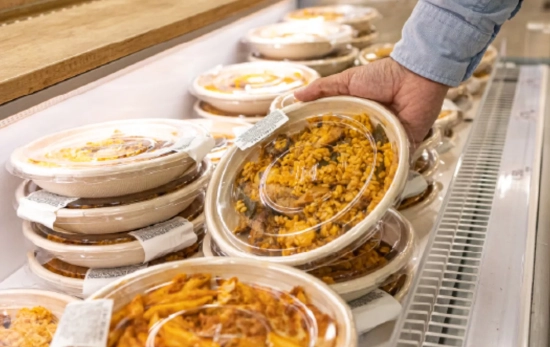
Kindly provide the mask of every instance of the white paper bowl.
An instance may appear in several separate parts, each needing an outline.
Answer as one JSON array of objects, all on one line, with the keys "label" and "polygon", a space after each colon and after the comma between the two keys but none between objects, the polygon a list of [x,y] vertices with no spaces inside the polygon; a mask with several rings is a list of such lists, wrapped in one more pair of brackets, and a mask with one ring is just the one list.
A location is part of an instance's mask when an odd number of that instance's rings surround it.
[{"label": "white paper bowl", "polygon": [[465,94],[460,96],[455,99],[454,102],[460,110],[463,113],[470,111],[472,109],[474,100],[472,94],[468,93]]},{"label": "white paper bowl", "polygon": [[221,121],[221,122],[237,120],[251,124],[255,124],[266,116],[248,116],[236,114],[233,114],[214,109],[203,101],[197,100],[195,103],[193,108],[195,113],[200,117],[206,119],[214,121]]},{"label": "white paper bowl", "polygon": [[351,45],[359,49],[360,50],[362,50],[372,45],[377,41],[379,37],[379,33],[376,31],[371,32],[371,33],[354,37],[351,42]]},{"label": "white paper bowl", "polygon": [[59,320],[63,313],[67,304],[76,301],[80,301],[77,298],[59,293],[50,291],[33,289],[13,289],[9,290],[4,290],[0,291],[0,312],[6,312],[10,314],[14,314],[19,310],[23,308],[32,308],[38,306],[44,307],[51,312]]},{"label": "white paper bowl", "polygon": [[[96,198],[120,196],[143,191],[157,187],[169,182],[180,176],[196,161],[201,161],[214,142],[202,129],[182,120],[162,119],[136,119],[95,124],[63,131],[43,137],[15,150],[10,157],[10,171],[17,176],[32,180],[42,188],[50,192],[64,196]],[[153,152],[116,160],[81,162],[58,162],[57,166],[45,166],[32,163],[30,159],[42,161],[45,153],[62,149],[84,146],[86,142],[104,140],[114,135],[116,131],[129,137],[138,136],[155,141],[170,141],[168,146]],[[193,151],[178,151],[189,138],[194,138]]]},{"label": "white paper bowl", "polygon": [[207,273],[224,278],[236,277],[244,283],[252,284],[287,292],[298,286],[303,288],[313,304],[323,312],[329,315],[334,319],[338,333],[335,346],[357,347],[357,334],[350,308],[323,282],[296,269],[263,262],[231,258],[198,258],[159,265],[138,271],[112,283],[90,296],[89,300],[100,299],[113,299],[115,312],[131,301],[135,296],[155,287],[169,283],[176,275],[181,274]]},{"label": "white paper bowl", "polygon": [[[351,97],[344,97],[340,96],[321,99],[307,103],[296,103],[284,108],[283,112],[290,118],[289,125],[294,121],[302,120],[310,116],[332,112],[334,114],[358,114],[364,112],[369,114],[371,122],[375,125],[382,124],[388,138],[393,145],[398,156],[398,165],[394,179],[390,187],[375,209],[368,216],[347,232],[329,243],[310,251],[286,256],[263,256],[254,254],[236,246],[232,231],[225,230],[223,218],[228,216],[220,216],[218,210],[218,197],[222,197],[223,201],[220,206],[227,206],[233,208],[230,202],[232,187],[239,170],[243,163],[256,149],[253,147],[243,151],[235,148],[229,151],[219,163],[214,173],[206,195],[205,212],[208,230],[216,243],[224,253],[231,257],[239,257],[258,261],[265,260],[273,263],[294,266],[302,266],[325,259],[330,255],[338,252],[362,239],[393,205],[404,189],[409,174],[409,148],[408,139],[403,127],[398,118],[381,105],[369,100]],[[228,215],[232,214],[226,209]]]},{"label": "white paper bowl", "polygon": [[[326,6],[312,7],[301,9],[288,13],[284,18],[285,21],[296,22],[302,22],[306,21],[311,22],[323,21],[332,22],[349,25],[358,30],[364,30],[370,27],[372,21],[380,17],[379,13],[375,8],[362,6],[346,5],[334,5],[332,6]],[[324,16],[327,14],[338,14],[338,18],[328,18]]]},{"label": "white paper bowl", "polygon": [[379,44],[374,44],[365,48],[361,50],[358,56],[358,60],[361,65],[366,65],[378,60],[387,57],[385,56],[379,56],[379,50],[393,50],[394,44],[392,43],[377,43]]},{"label": "white paper bowl", "polygon": [[426,180],[428,182],[432,182],[440,167],[441,163],[439,155],[438,150],[443,142],[440,142],[438,146],[434,148],[428,150],[424,153],[428,158],[428,166],[426,169],[418,171]]},{"label": "white paper bowl", "polygon": [[[331,289],[338,293],[345,301],[351,301],[361,297],[376,289],[387,280],[387,278],[401,269],[409,263],[414,254],[415,242],[414,230],[410,222],[399,213],[391,209],[392,216],[399,224],[399,228],[390,228],[390,231],[386,230],[382,236],[382,240],[389,244],[394,244],[396,240],[399,240],[397,248],[397,253],[386,265],[375,271],[359,278],[343,282],[330,285]],[[401,234],[396,233],[391,230],[399,230]]]},{"label": "white paper bowl", "polygon": [[416,218],[438,198],[444,186],[439,182],[432,182],[432,189],[429,195],[419,202],[407,208],[399,211],[408,219]]},{"label": "white paper bowl", "polygon": [[[203,161],[204,170],[200,176],[190,183],[175,191],[147,200],[120,206],[80,209],[61,208],[55,212],[56,218],[53,229],[64,232],[70,232],[86,234],[106,234],[122,232],[139,229],[171,218],[187,208],[203,191],[210,179],[213,169],[213,164],[208,160]],[[31,182],[25,181],[16,191],[16,200],[18,204],[25,195],[26,188]]]},{"label": "white paper bowl", "polygon": [[402,275],[406,276],[404,282],[401,287],[399,287],[397,292],[395,293],[394,298],[398,301],[402,303],[404,299],[410,290],[413,282],[416,271],[415,264],[409,263],[406,267],[398,272],[396,276]]},{"label": "white paper bowl", "polygon": [[452,111],[448,115],[442,118],[438,118],[435,122],[434,126],[442,130],[443,132],[455,126],[460,123],[461,119],[460,115],[461,111],[457,105],[452,101],[448,99],[445,99],[442,107],[442,111]]},{"label": "white paper bowl", "polygon": [[[271,103],[278,95],[287,93],[307,84],[320,77],[318,73],[314,70],[302,65],[285,62],[249,62],[222,67],[218,67],[204,73],[195,79],[191,88],[191,92],[198,98],[208,103],[219,110],[231,113],[252,116],[267,114]],[[224,83],[226,79],[230,79],[234,76],[241,76],[264,73],[268,71],[274,75],[281,76],[291,75],[297,72],[301,73],[305,82],[302,84],[279,86],[266,88],[253,92],[249,90],[243,91],[236,93],[225,93],[208,89],[204,86],[219,79]]]},{"label": "white paper bowl", "polygon": [[350,43],[353,35],[353,29],[349,26],[335,23],[321,22],[290,22],[286,23],[278,23],[250,30],[247,35],[245,40],[251,46],[253,51],[257,52],[263,56],[273,59],[305,60],[323,57]]},{"label": "white paper bowl", "polygon": [[[145,252],[140,242],[136,240],[135,241],[105,245],[82,245],[66,244],[52,241],[37,233],[34,229],[31,222],[23,221],[23,234],[32,244],[41,249],[45,250],[50,254],[59,259],[69,264],[79,266],[91,268],[113,268],[144,263],[145,259]],[[193,224],[195,233],[199,233],[204,227],[204,214],[201,214],[191,221]]]},{"label": "white paper bowl", "polygon": [[[358,49],[350,46],[346,46],[327,56],[322,58],[310,60],[292,61],[294,63],[300,64],[311,68],[316,71],[322,76],[327,76],[341,72],[353,65],[358,53]],[[273,61],[273,60],[257,54],[251,53],[247,59],[252,62],[257,61]]]}]

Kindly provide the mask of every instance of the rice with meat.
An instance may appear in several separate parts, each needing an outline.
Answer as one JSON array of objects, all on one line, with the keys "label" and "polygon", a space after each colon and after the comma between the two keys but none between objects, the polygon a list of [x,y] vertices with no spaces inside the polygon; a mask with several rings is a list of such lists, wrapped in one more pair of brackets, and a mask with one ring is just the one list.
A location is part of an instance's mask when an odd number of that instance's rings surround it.
[{"label": "rice with meat", "polygon": [[368,115],[340,116],[328,114],[308,118],[307,123],[300,132],[278,135],[275,139],[261,146],[257,158],[246,162],[236,178],[234,194],[235,208],[240,216],[239,224],[234,232],[243,238],[262,255],[288,255],[309,251],[328,243],[345,233],[364,219],[378,205],[391,185],[397,169],[397,157],[394,146],[389,142],[382,125],[373,126]]}]

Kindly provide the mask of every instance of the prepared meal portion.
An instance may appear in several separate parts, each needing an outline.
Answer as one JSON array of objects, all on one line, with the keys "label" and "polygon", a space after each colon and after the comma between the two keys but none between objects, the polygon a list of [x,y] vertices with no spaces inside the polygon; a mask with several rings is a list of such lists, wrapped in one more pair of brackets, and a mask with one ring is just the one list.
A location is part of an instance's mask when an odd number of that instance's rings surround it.
[{"label": "prepared meal portion", "polygon": [[242,282],[237,277],[221,278],[208,273],[186,274],[182,273],[165,285],[135,296],[131,302],[113,313],[107,347],[146,346],[149,340],[155,346],[263,346],[267,347],[300,346],[335,346],[335,338],[338,333],[333,318],[324,313],[311,303],[306,291],[298,286],[288,293],[259,285]]},{"label": "prepared meal portion", "polygon": [[13,320],[7,313],[0,313],[0,320],[2,324],[0,324],[0,346],[15,347],[49,347],[57,328],[58,319],[50,311],[43,307],[38,306],[30,308],[23,308],[17,311]]},{"label": "prepared meal portion", "polygon": [[370,46],[378,40],[379,34],[375,26],[374,25],[370,25],[357,32],[356,36],[352,39],[351,44],[358,49],[362,50]]},{"label": "prepared meal portion", "polygon": [[[52,230],[40,224],[25,222],[23,226],[23,232],[26,238],[39,249],[43,249],[60,260],[78,266],[94,268],[111,268],[139,264],[153,260],[171,251],[175,251],[200,244],[204,235],[203,196],[196,200],[184,211],[177,216],[167,221],[149,227],[145,229],[130,232],[98,235],[92,235],[65,233]],[[168,242],[147,244],[146,242],[157,235],[161,235],[173,235]]]},{"label": "prepared meal portion", "polygon": [[340,236],[363,220],[377,205],[391,185],[397,169],[397,158],[381,124],[374,127],[367,114],[359,114],[349,117],[343,117],[331,114],[309,117],[301,127],[296,126],[293,132],[286,132],[263,144],[259,149],[241,168],[235,180],[233,194],[235,200],[234,207],[240,218],[238,225],[233,232],[239,239],[249,244],[255,253],[266,255],[289,255],[308,251],[324,245]]},{"label": "prepared meal portion", "polygon": [[[14,151],[10,159],[11,171],[18,176],[35,181],[37,185],[53,193],[75,197],[110,197],[134,193],[160,186],[178,177],[195,162],[200,162],[213,145],[213,140],[200,128],[186,121],[155,119],[136,119],[138,120],[108,122],[67,130],[44,137]],[[139,171],[141,175],[134,175]]]},{"label": "prepared meal portion", "polygon": [[[159,187],[140,192],[113,198],[82,198],[71,200],[64,206],[55,211],[55,219],[53,223],[53,229],[63,232],[70,232],[82,234],[101,234],[118,233],[142,228],[168,219],[178,214],[187,208],[204,190],[210,179],[213,169],[213,164],[207,159],[202,162],[191,166],[184,174],[172,181]],[[52,208],[48,204],[30,204],[26,203],[35,201],[34,196],[42,190],[32,181],[26,181],[16,192],[16,198],[18,205],[18,215],[22,218],[39,223],[47,224],[41,220],[42,212],[47,213]]]},{"label": "prepared meal portion", "polygon": [[359,58],[360,62],[364,65],[385,58],[389,57],[393,50],[394,44],[387,43],[385,44],[376,44],[366,48],[362,50],[359,54]]},{"label": "prepared meal portion", "polygon": [[285,20],[290,21],[311,21],[313,20],[333,22],[350,25],[359,30],[369,26],[371,21],[379,16],[378,10],[370,7],[347,5],[336,5],[334,6],[326,6],[312,7],[301,9],[291,12],[285,16]]},{"label": "prepared meal portion", "polygon": [[67,304],[78,299],[58,293],[31,289],[17,289],[0,291],[0,346],[13,347],[49,347],[57,328],[58,321]]},{"label": "prepared meal portion", "polygon": [[319,77],[318,73],[307,67],[297,64],[278,62],[251,62],[219,67],[206,72],[195,79],[191,91],[201,100],[222,111],[250,116],[263,115],[267,114],[270,102],[277,96],[304,86]]}]

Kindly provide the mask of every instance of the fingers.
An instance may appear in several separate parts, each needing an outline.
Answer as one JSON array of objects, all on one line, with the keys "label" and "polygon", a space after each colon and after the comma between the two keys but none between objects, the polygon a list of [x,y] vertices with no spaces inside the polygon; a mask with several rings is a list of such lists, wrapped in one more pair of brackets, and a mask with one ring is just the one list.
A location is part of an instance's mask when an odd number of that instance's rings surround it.
[{"label": "fingers", "polygon": [[295,92],[295,96],[298,100],[306,102],[315,100],[324,97],[344,95],[350,95],[348,88],[351,74],[349,69],[341,73],[315,80],[307,86]]}]

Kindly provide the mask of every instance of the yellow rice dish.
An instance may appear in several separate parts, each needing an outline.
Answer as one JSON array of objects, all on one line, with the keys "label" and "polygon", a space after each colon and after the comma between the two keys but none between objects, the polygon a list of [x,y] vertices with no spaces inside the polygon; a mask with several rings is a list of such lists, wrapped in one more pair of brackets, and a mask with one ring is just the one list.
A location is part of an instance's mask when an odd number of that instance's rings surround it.
[{"label": "yellow rice dish", "polygon": [[0,346],[13,347],[49,347],[57,328],[57,319],[51,312],[43,307],[38,306],[31,308],[23,308],[17,312],[14,320],[11,320],[9,316],[0,314]]},{"label": "yellow rice dish", "polygon": [[328,114],[309,118],[306,126],[300,132],[279,135],[272,141],[261,146],[257,158],[246,162],[236,178],[235,186],[235,208],[240,217],[239,224],[233,232],[263,255],[289,255],[309,251],[329,243],[361,222],[380,202],[391,185],[397,169],[398,158],[381,125],[373,126],[368,115],[362,114],[349,117]]}]

